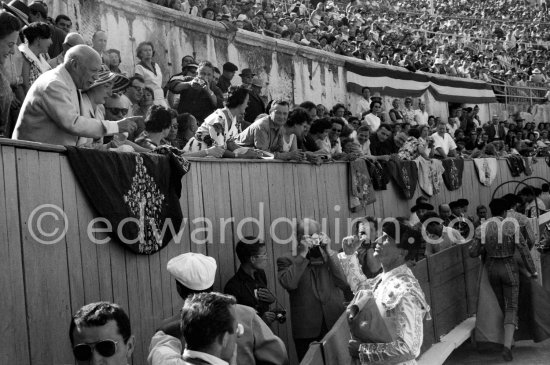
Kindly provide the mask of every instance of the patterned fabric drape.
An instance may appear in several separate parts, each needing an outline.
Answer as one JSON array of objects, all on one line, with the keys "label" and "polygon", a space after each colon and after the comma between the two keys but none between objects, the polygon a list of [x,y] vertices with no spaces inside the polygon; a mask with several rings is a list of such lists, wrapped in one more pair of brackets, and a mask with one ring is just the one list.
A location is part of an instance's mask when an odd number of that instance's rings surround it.
[{"label": "patterned fabric drape", "polygon": [[99,216],[108,220],[112,228],[109,233],[110,237],[135,253],[144,254],[153,254],[166,246],[179,231],[183,219],[179,199],[182,187],[181,179],[188,171],[190,163],[182,164],[182,159],[171,154],[167,156],[150,153],[126,153],[71,147],[67,147],[67,153],[70,165],[89,200]]},{"label": "patterned fabric drape", "polygon": [[462,185],[462,179],[464,167],[464,160],[457,158],[442,159],[443,168],[444,166],[443,180],[446,186],[449,191],[453,191],[459,189]]}]

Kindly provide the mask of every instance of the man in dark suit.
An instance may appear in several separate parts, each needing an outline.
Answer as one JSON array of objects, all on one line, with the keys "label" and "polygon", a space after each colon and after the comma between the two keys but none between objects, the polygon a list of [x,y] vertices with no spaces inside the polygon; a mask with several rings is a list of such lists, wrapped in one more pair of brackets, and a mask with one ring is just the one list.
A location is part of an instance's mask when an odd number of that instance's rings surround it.
[{"label": "man in dark suit", "polygon": [[258,77],[254,77],[252,80],[250,85],[249,102],[245,112],[244,120],[249,124],[253,124],[257,116],[266,112],[264,103],[260,96],[261,91],[263,87],[263,81]]},{"label": "man in dark suit", "polygon": [[314,220],[307,218],[298,223],[296,238],[298,243],[295,254],[277,259],[278,279],[282,286],[289,292],[292,332],[299,361],[303,359],[311,342],[320,340],[332,327],[344,310],[344,297],[342,289],[348,288],[345,276],[338,261],[337,253],[330,248],[330,239],[322,233],[320,224]]},{"label": "man in dark suit", "polygon": [[495,138],[497,134],[498,122],[498,117],[497,115],[493,115],[491,120],[486,123],[483,127],[484,131],[487,133],[489,142],[492,142]]}]

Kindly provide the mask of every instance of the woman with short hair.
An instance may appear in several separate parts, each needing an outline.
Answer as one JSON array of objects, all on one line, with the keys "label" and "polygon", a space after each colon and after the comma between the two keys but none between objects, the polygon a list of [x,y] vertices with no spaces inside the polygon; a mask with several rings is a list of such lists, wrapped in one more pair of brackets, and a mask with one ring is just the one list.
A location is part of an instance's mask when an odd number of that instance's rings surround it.
[{"label": "woman with short hair", "polygon": [[142,76],[145,82],[145,86],[151,88],[154,94],[153,104],[168,107],[168,105],[164,97],[164,92],[162,86],[163,75],[158,64],[153,61],[155,54],[154,45],[150,42],[142,42],[138,45],[136,53],[140,61],[135,68],[135,74]]},{"label": "woman with short hair", "polygon": [[27,93],[31,86],[41,74],[51,69],[43,54],[47,54],[49,48],[52,43],[51,34],[51,30],[47,23],[37,22],[29,25],[23,28],[22,32],[25,37],[25,42],[18,47],[23,56],[22,76],[25,93]]}]

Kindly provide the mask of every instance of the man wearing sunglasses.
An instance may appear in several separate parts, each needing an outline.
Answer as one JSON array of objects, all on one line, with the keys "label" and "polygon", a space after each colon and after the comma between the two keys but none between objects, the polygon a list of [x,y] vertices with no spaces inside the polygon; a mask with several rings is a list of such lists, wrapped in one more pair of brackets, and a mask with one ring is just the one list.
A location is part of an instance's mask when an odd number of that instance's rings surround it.
[{"label": "man wearing sunglasses", "polygon": [[[132,105],[129,101],[124,95],[121,96],[114,94],[112,96],[107,98],[105,104],[105,119],[113,121],[121,120],[129,115],[132,109]],[[133,142],[136,138],[140,136],[145,129],[145,125],[144,118],[136,118],[134,121],[136,125],[136,129],[128,133],[127,139]]]},{"label": "man wearing sunglasses", "polygon": [[130,78],[130,84],[121,97],[123,101],[128,107],[128,112],[127,116],[135,116],[139,109],[139,103],[142,99],[145,86],[143,77],[139,75],[135,75]]},{"label": "man wearing sunglasses", "polygon": [[116,304],[105,302],[99,302],[86,305],[79,310],[73,317],[70,324],[70,341],[77,364],[96,365],[126,365],[130,363],[135,342],[135,338],[132,334],[129,318],[122,308]]}]

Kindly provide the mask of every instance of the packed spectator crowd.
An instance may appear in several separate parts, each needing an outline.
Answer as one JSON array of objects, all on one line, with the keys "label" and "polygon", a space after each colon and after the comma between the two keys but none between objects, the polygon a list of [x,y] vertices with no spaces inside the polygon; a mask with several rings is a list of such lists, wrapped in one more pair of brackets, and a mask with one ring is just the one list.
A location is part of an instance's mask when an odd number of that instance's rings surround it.
[{"label": "packed spectator crowd", "polygon": [[[242,69],[230,62],[217,66],[208,61],[196,61],[193,56],[183,56],[180,73],[171,76],[165,86],[161,69],[155,61],[155,50],[152,42],[141,42],[137,48],[136,57],[140,60],[130,78],[122,74],[119,68],[121,56],[119,50],[107,48],[108,40],[107,33],[101,30],[94,33],[87,50],[81,51],[85,40],[77,33],[70,33],[72,24],[69,17],[60,14],[53,23],[48,18],[48,11],[43,2],[33,2],[27,7],[18,0],[3,6],[21,18],[26,25],[20,33],[22,42],[15,53],[19,28],[17,23],[2,22],[7,29],[2,35],[5,43],[11,41],[5,52],[2,81],[10,84],[11,88],[5,88],[0,107],[4,134],[17,139],[100,148],[119,148],[123,150],[149,151],[168,144],[181,154],[191,157],[271,158],[319,163],[331,160],[353,160],[361,157],[374,160],[396,158],[407,160],[455,157],[474,157],[519,155],[528,156],[545,155],[550,144],[550,123],[533,123],[529,113],[519,113],[516,118],[503,120],[497,114],[489,120],[481,120],[478,107],[455,107],[447,120],[428,113],[429,108],[422,99],[393,100],[392,109],[385,111],[380,93],[372,93],[366,85],[362,91],[362,99],[350,111],[341,103],[329,108],[309,100],[295,106],[284,100],[274,100],[267,103],[262,96],[263,82],[252,69]],[[107,132],[65,130],[72,127],[61,127],[62,132],[46,133],[38,125],[46,114],[56,124],[60,119],[70,125],[73,119],[50,97],[47,102],[51,107],[24,102],[29,93],[49,94],[32,85],[47,71],[60,65],[73,64],[67,55],[77,58],[94,51],[101,56],[97,76],[93,76],[88,84],[78,87],[83,91],[79,98],[80,117],[118,122],[119,133],[102,138]],[[107,129],[113,132],[117,127],[112,126]],[[51,93],[54,87],[47,83]]]},{"label": "packed spectator crowd", "polygon": [[273,37],[318,49],[382,64],[402,67],[412,72],[420,71],[481,80],[497,84],[504,83],[517,87],[536,86],[544,88],[550,72],[548,61],[550,34],[548,25],[550,21],[545,2],[541,4],[501,0],[465,1],[451,1],[433,0],[433,9],[429,0],[401,1],[379,1],[357,0],[339,4],[332,1],[265,2],[222,0],[197,1],[193,0],[148,0],[152,2],[177,9],[185,13]]}]

